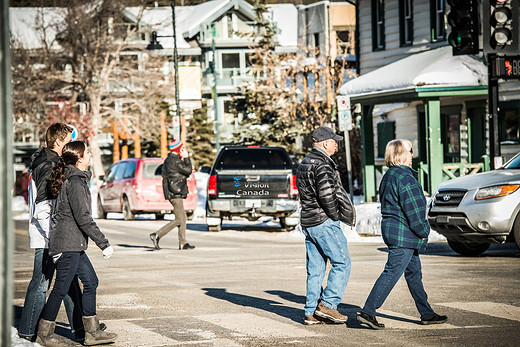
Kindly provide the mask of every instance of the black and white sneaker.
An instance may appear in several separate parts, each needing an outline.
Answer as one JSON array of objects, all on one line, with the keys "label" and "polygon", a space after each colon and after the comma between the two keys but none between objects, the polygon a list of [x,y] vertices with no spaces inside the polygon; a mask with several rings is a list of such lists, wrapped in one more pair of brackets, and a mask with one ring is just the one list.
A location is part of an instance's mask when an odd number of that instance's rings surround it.
[{"label": "black and white sneaker", "polygon": [[425,325],[436,324],[441,324],[446,322],[448,318],[446,315],[439,315],[435,313],[432,316],[424,318],[421,318],[421,324]]},{"label": "black and white sneaker", "polygon": [[357,321],[368,326],[373,329],[378,330],[384,329],[385,325],[381,323],[378,322],[375,316],[371,316],[363,312],[360,312],[357,316]]}]

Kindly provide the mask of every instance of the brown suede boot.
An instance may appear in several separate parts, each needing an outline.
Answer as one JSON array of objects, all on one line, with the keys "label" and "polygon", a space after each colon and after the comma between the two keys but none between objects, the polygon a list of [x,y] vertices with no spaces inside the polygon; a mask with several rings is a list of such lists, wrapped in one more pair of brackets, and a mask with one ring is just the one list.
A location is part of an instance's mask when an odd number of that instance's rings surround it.
[{"label": "brown suede boot", "polygon": [[55,327],[56,325],[55,321],[48,321],[41,318],[38,325],[37,333],[37,337],[36,342],[43,346],[48,347],[58,347],[63,346],[63,341],[57,338],[54,334]]},{"label": "brown suede boot", "polygon": [[96,316],[83,316],[83,320],[85,331],[85,338],[83,344],[88,346],[104,344],[114,342],[117,338],[117,334],[113,333],[106,332],[101,330],[97,314]]}]

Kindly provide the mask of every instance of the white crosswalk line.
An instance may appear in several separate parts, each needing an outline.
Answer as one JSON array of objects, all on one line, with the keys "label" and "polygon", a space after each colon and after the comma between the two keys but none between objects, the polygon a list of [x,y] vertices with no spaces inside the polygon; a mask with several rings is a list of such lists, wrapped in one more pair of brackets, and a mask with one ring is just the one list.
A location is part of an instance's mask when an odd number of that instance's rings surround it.
[{"label": "white crosswalk line", "polygon": [[156,346],[163,346],[179,344],[179,341],[174,340],[125,320],[104,320],[108,327],[107,331],[115,333],[119,336],[116,342],[117,346],[145,346],[149,347]]},{"label": "white crosswalk line", "polygon": [[516,321],[520,321],[520,307],[500,303],[490,302],[453,302],[451,303],[436,303],[439,305],[473,312]]},{"label": "white crosswalk line", "polygon": [[272,319],[267,318],[253,314],[246,313],[236,314],[230,313],[228,314],[219,314],[196,316],[199,319],[222,327],[231,330],[247,335],[251,335],[259,337],[266,337],[266,335],[270,337],[281,338],[298,337],[298,338],[322,336],[314,332]]},{"label": "white crosswalk line", "polygon": [[378,310],[378,313],[384,315],[393,317],[394,318],[389,318],[378,316],[377,317],[378,322],[385,324],[385,329],[429,329],[433,330],[440,329],[449,329],[462,328],[448,323],[440,324],[424,325],[420,324],[420,318],[416,317],[408,316],[404,314],[386,310]]}]

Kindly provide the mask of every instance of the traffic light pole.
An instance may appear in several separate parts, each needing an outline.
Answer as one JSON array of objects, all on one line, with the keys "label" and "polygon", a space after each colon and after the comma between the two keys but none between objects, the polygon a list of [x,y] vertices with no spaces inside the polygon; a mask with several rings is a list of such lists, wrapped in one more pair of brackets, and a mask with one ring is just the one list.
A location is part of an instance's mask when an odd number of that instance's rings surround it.
[{"label": "traffic light pole", "polygon": [[495,54],[487,54],[488,68],[488,109],[489,131],[489,140],[491,160],[490,163],[492,169],[496,169],[502,166],[503,163],[501,155],[501,151],[499,139],[498,109],[499,96],[498,85],[498,78],[496,73],[497,57]]}]

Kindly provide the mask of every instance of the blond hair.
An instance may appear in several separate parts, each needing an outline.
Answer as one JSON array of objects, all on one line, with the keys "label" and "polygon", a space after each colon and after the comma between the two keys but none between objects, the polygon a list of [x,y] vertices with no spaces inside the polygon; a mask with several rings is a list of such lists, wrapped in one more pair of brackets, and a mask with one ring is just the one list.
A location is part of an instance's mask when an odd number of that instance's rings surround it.
[{"label": "blond hair", "polygon": [[385,154],[385,162],[388,167],[393,166],[405,165],[407,158],[409,154],[412,149],[412,145],[411,141],[404,139],[396,139],[391,141],[386,145]]}]

